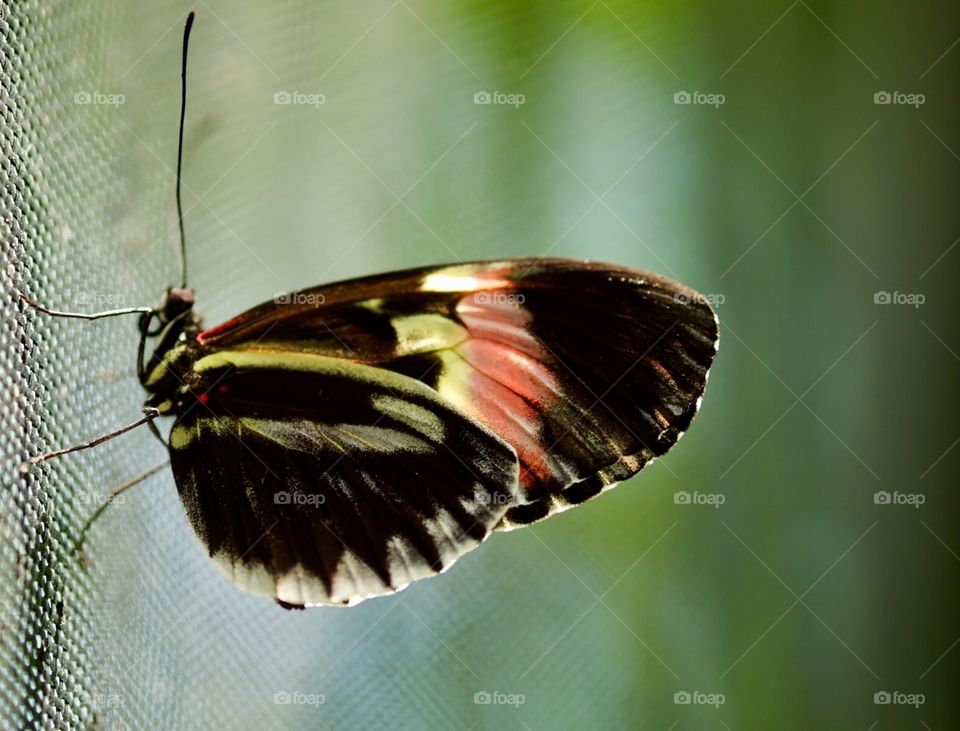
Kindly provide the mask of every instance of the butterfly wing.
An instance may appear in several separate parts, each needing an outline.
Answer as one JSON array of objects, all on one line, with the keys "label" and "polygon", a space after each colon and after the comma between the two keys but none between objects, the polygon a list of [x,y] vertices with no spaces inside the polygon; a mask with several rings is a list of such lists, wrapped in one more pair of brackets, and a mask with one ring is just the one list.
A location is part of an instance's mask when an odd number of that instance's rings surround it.
[{"label": "butterfly wing", "polygon": [[473,263],[380,275],[283,295],[199,336],[204,347],[318,353],[400,373],[422,381],[463,412],[485,425],[514,448],[520,459],[521,495],[499,524],[501,528],[530,523],[589,498],[633,474],[675,444],[697,413],[718,342],[717,318],[703,296],[677,282],[646,272],[613,265],[558,259]]},{"label": "butterfly wing", "polygon": [[272,596],[286,605],[345,604],[401,589],[410,582],[445,570],[460,556],[478,545],[503,517],[518,491],[518,467],[514,450],[484,426],[464,416],[420,381],[386,371],[313,354],[222,351],[199,358],[193,368],[197,400],[180,415],[170,434],[171,463],[184,509],[199,539],[228,579],[251,592]]}]

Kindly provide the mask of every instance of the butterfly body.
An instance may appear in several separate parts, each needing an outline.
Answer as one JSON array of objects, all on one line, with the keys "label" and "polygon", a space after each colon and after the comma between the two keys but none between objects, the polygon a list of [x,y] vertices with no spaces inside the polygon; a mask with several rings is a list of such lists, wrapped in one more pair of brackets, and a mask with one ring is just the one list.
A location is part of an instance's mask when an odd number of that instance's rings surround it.
[{"label": "butterfly body", "polygon": [[379,275],[280,296],[215,328],[203,330],[188,290],[173,290],[157,312],[161,325],[156,351],[140,372],[151,406],[176,417],[169,439],[172,466],[184,508],[198,537],[227,576],[243,588],[272,596],[283,605],[342,604],[397,590],[417,579],[441,572],[494,531],[530,523],[590,498],[635,473],[674,444],[695,415],[717,345],[716,319],[704,299],[676,282],[625,267],[560,259],[468,263]]}]

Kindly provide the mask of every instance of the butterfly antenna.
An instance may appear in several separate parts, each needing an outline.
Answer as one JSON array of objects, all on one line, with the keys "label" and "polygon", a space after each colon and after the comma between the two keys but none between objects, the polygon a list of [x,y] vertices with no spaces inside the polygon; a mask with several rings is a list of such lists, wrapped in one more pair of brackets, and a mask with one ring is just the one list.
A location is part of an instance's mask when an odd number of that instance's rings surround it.
[{"label": "butterfly antenna", "polygon": [[187,263],[181,192],[181,179],[186,101],[187,79],[187,60],[190,35],[195,16],[195,12],[191,11],[188,16],[185,24],[182,47],[181,94],[181,105],[179,125],[177,163],[176,174],[176,198],[180,243],[181,267],[181,288],[187,288]]},{"label": "butterfly antenna", "polygon": [[88,532],[95,522],[104,512],[108,506],[114,502],[117,497],[129,489],[148,479],[166,467],[170,461],[166,461],[142,473],[111,490],[103,502],[84,524],[74,544],[73,551],[75,555],[81,552]]},{"label": "butterfly antenna", "polygon": [[34,465],[66,454],[91,448],[103,443],[147,423],[160,416],[159,410],[153,407],[145,407],[143,417],[135,421],[87,443],[48,452],[31,458],[21,465],[20,470],[21,474],[27,474]]}]

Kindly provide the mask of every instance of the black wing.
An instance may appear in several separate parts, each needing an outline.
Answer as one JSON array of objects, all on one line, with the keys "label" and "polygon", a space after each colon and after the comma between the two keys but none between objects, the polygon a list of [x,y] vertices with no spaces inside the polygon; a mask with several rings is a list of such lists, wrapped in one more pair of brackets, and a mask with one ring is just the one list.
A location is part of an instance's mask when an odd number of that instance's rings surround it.
[{"label": "black wing", "polygon": [[529,260],[461,264],[381,275],[321,287],[277,298],[199,336],[205,348],[253,349],[318,353],[388,369],[423,381],[460,410],[486,425],[514,448],[520,459],[521,496],[498,527],[529,523],[587,499],[635,473],[673,446],[688,428],[699,407],[718,342],[717,319],[705,298],[677,282],[646,272],[613,265],[559,259]]},{"label": "black wing", "polygon": [[196,402],[179,417],[170,435],[171,461],[182,503],[197,535],[225,575],[244,589],[274,597],[286,605],[348,604],[401,589],[414,580],[440,572],[482,541],[514,502],[518,488],[518,466],[515,451],[486,428],[461,414],[421,382],[386,371],[311,354],[224,351],[198,359],[194,366]]}]

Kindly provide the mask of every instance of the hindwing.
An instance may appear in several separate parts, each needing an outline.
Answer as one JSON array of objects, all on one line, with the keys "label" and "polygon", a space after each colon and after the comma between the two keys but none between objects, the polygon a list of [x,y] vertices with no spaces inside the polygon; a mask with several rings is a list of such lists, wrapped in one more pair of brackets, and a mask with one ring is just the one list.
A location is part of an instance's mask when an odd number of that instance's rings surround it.
[{"label": "hindwing", "polygon": [[481,542],[502,519],[518,493],[518,466],[514,450],[482,424],[467,417],[420,381],[376,368],[311,353],[223,350],[203,356],[194,365],[196,401],[179,416],[170,435],[171,461],[182,503],[193,529],[221,570],[241,588],[271,596],[286,605],[345,604],[401,589],[414,580],[440,572]]}]

